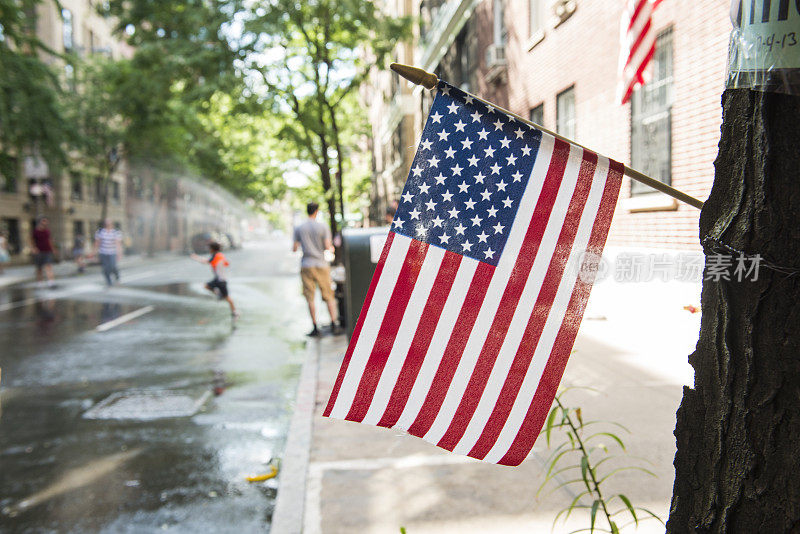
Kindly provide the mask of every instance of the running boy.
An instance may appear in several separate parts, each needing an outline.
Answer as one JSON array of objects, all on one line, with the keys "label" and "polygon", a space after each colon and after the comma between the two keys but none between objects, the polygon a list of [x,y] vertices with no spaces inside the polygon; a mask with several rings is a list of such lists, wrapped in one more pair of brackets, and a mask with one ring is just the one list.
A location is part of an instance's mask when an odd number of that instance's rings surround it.
[{"label": "running boy", "polygon": [[239,316],[233,301],[229,296],[225,271],[230,264],[222,253],[220,244],[212,241],[208,245],[211,257],[207,259],[195,254],[191,254],[191,259],[201,263],[210,265],[214,276],[212,280],[205,284],[205,288],[213,293],[217,294],[221,300],[223,299],[227,301],[230,307],[232,319],[236,320]]}]

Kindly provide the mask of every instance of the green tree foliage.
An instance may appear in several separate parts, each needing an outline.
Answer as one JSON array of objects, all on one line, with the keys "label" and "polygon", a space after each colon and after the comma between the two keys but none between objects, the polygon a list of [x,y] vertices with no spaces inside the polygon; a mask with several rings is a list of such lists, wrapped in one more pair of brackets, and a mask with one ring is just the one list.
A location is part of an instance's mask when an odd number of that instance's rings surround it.
[{"label": "green tree foliage", "polygon": [[0,0],[0,166],[0,173],[17,174],[13,162],[21,160],[20,156],[31,150],[42,157],[52,166],[63,164],[66,160],[65,143],[71,139],[71,129],[65,119],[59,99],[61,90],[57,72],[41,59],[57,57],[35,34],[36,22],[36,8],[41,2],[37,0]]},{"label": "green tree foliage", "polygon": [[264,94],[263,103],[272,114],[290,116],[277,135],[294,148],[296,158],[312,162],[319,171],[319,185],[328,207],[331,229],[335,234],[338,229],[336,213],[343,217],[344,177],[349,156],[358,148],[353,141],[356,133],[362,108],[354,105],[357,89],[374,66],[383,64],[398,42],[409,34],[410,20],[383,16],[374,3],[360,0],[316,0],[305,2],[290,0],[275,0],[270,2],[253,2],[245,18],[242,50],[247,52],[247,67],[255,92]]}]

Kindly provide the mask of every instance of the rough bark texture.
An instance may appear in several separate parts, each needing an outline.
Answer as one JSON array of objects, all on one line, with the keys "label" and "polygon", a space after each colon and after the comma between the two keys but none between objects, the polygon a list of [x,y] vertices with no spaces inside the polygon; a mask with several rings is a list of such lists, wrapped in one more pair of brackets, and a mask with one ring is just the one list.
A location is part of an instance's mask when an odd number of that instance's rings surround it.
[{"label": "rough bark texture", "polygon": [[[701,331],[696,351],[688,358],[695,370],[695,388],[686,388],[677,416],[676,476],[667,531],[671,533],[773,533],[800,532],[800,331],[800,274],[788,275],[762,265],[757,281],[705,281],[703,286]],[[782,266],[800,269],[800,97],[731,89],[723,95],[724,118],[712,192],[700,215],[700,237],[712,236],[730,246]]]}]

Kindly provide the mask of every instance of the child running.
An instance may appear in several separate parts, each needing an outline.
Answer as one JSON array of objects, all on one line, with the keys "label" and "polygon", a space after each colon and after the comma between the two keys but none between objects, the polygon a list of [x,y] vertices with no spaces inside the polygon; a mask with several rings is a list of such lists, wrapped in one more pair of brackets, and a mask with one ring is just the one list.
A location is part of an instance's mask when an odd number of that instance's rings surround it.
[{"label": "child running", "polygon": [[231,312],[231,316],[234,321],[240,316],[235,307],[233,300],[229,296],[225,271],[230,264],[226,258],[221,252],[221,247],[219,243],[211,241],[208,245],[211,257],[207,259],[196,254],[191,254],[191,259],[201,263],[210,265],[214,276],[212,280],[205,284],[205,288],[213,293],[217,294],[220,300],[224,299],[228,302]]}]

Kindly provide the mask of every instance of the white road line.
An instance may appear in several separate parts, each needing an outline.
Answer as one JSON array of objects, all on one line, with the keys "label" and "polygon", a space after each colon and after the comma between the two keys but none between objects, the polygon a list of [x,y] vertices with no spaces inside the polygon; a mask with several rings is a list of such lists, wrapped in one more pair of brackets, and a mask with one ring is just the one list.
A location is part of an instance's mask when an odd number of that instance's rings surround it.
[{"label": "white road line", "polygon": [[148,313],[156,309],[152,306],[147,306],[139,309],[97,326],[95,331],[103,332],[120,325],[126,322],[139,317]]}]

